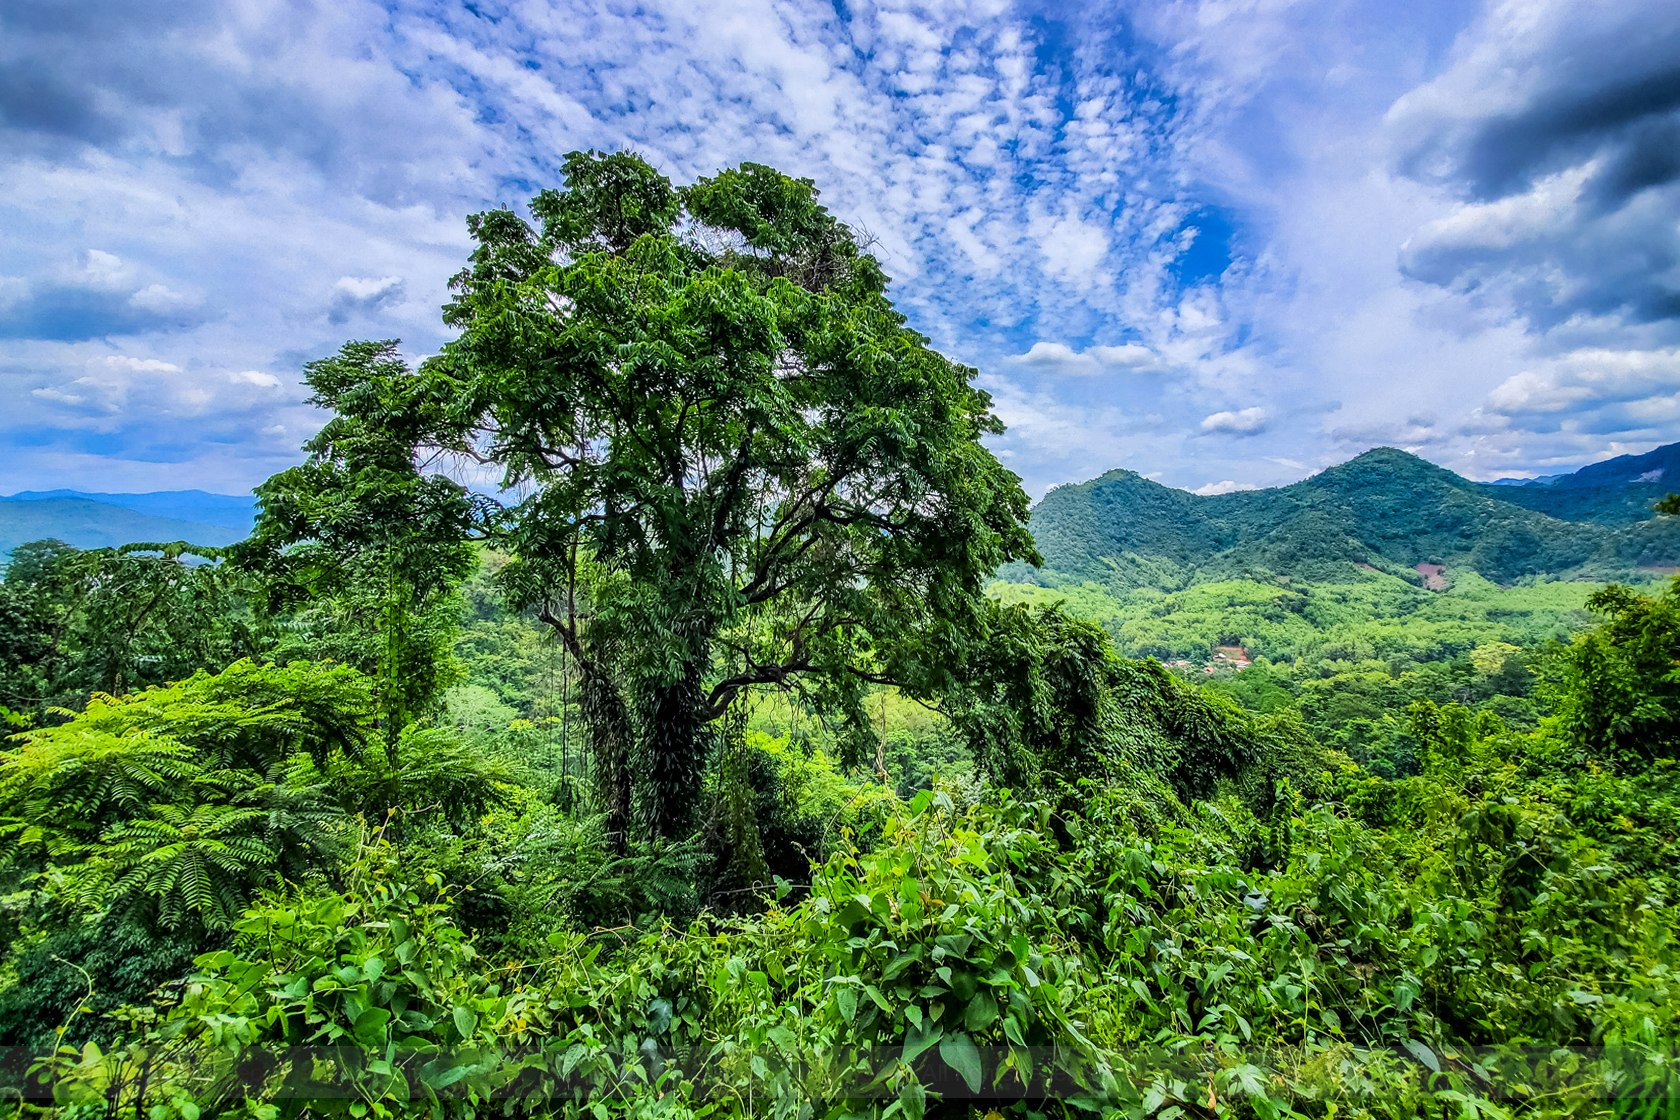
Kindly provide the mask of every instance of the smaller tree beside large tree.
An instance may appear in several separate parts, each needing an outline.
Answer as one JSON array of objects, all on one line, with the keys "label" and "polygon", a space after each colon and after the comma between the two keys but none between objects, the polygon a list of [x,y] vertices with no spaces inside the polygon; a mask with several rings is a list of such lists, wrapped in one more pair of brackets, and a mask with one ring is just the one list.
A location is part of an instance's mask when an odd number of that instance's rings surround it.
[{"label": "smaller tree beside large tree", "polygon": [[[453,594],[478,561],[470,539],[485,535],[488,504],[445,476],[422,471],[414,450],[428,430],[422,383],[389,341],[347,343],[337,355],[305,366],[313,403],[335,414],[305,447],[307,462],[273,476],[257,488],[259,514],[251,538],[229,550],[235,568],[256,577],[250,590],[264,616],[304,615],[304,625],[279,640],[279,655],[330,656],[378,677],[382,728],[393,763],[403,729],[440,702],[443,689],[451,683],[449,647],[457,629],[459,605]],[[298,642],[298,630],[323,630]]]}]

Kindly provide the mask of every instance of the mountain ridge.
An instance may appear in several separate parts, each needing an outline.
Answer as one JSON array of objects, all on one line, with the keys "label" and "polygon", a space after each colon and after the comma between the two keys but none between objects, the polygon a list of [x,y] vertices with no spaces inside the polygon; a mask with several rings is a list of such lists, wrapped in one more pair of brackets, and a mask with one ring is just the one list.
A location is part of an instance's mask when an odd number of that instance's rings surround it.
[{"label": "mountain ridge", "polygon": [[131,543],[184,540],[199,545],[228,545],[246,537],[248,530],[143,514],[121,506],[78,498],[39,498],[15,501],[0,499],[0,566],[18,544],[41,539],[59,539],[80,549],[102,548]]},{"label": "mountain ridge", "polygon": [[1036,504],[1029,524],[1045,562],[1041,570],[1013,563],[998,573],[1005,580],[1051,586],[1089,582],[1121,589],[1150,586],[1168,590],[1211,579],[1249,578],[1346,579],[1361,565],[1421,583],[1418,563],[1474,570],[1492,581],[1505,584],[1526,577],[1601,578],[1680,563],[1680,518],[1658,517],[1649,507],[1669,490],[1660,480],[1680,464],[1680,443],[1639,456],[1625,456],[1581,469],[1569,486],[1518,487],[1476,482],[1397,448],[1377,448],[1288,486],[1204,496],[1164,486],[1120,468],[1086,482],[1057,487]]},{"label": "mountain ridge", "polygon": [[8,496],[0,496],[0,502],[21,502],[66,499],[86,500],[127,509],[145,515],[248,531],[253,526],[256,510],[256,498],[253,494],[237,495],[218,494],[195,489],[138,493],[102,493],[63,489],[45,491],[24,491]]}]

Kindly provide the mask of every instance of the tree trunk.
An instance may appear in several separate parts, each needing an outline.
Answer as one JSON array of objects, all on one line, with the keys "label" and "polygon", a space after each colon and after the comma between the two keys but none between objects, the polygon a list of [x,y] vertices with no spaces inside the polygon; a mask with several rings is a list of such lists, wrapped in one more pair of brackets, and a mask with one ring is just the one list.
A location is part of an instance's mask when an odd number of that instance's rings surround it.
[{"label": "tree trunk", "polygon": [[640,699],[644,736],[639,760],[645,791],[639,815],[641,827],[648,836],[679,840],[691,832],[713,737],[702,681],[704,659],[695,659],[684,664],[682,677],[670,682],[646,686]]},{"label": "tree trunk", "polygon": [[615,681],[594,660],[579,658],[581,680],[580,705],[591,750],[593,778],[599,804],[606,814],[605,826],[609,846],[620,855],[625,851],[630,821],[631,787],[628,763],[632,736],[628,707]]}]

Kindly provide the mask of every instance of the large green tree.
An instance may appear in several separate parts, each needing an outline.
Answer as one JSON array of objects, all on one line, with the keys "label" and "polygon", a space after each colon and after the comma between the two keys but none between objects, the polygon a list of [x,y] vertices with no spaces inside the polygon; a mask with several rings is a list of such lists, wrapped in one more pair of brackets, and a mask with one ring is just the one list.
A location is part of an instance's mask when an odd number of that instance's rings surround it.
[{"label": "large green tree", "polygon": [[420,456],[442,451],[495,470],[505,491],[526,496],[510,510],[508,586],[558,632],[581,666],[585,712],[607,771],[635,750],[643,830],[670,837],[688,829],[712,737],[709,728],[745,688],[801,689],[808,702],[867,736],[861,701],[870,684],[895,683],[920,696],[938,693],[983,623],[983,582],[1001,562],[1034,555],[1020,482],[979,441],[1003,429],[969,369],[934,351],[887,298],[888,277],[851,231],[819,205],[813,184],[751,163],[680,189],[632,153],[568,155],[564,188],[538,194],[526,219],[502,209],[469,219],[476,248],[444,316],[462,335],[424,365],[402,413]]}]

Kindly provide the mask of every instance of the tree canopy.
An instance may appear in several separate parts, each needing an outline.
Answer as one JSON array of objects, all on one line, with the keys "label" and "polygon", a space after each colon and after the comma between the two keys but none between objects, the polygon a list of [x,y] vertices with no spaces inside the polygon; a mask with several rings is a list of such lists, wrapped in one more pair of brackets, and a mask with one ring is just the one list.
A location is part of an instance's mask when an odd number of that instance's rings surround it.
[{"label": "tree canopy", "polygon": [[1002,428],[972,370],[937,353],[891,304],[885,273],[852,231],[818,204],[814,185],[750,163],[679,189],[633,153],[568,155],[564,187],[533,198],[529,221],[506,209],[475,215],[468,224],[477,245],[444,318],[463,333],[413,377],[365,364],[332,403],[346,425],[379,423],[411,440],[411,456],[449,455],[456,464],[491,470],[504,493],[525,496],[507,509],[506,538],[517,557],[504,582],[560,633],[595,689],[591,731],[621,757],[635,750],[644,828],[662,836],[684,832],[708,748],[706,727],[751,685],[799,689],[816,708],[860,719],[864,686],[890,680],[921,696],[939,691],[981,625],[984,580],[1004,561],[1034,558],[1020,482],[980,442]]}]

